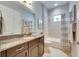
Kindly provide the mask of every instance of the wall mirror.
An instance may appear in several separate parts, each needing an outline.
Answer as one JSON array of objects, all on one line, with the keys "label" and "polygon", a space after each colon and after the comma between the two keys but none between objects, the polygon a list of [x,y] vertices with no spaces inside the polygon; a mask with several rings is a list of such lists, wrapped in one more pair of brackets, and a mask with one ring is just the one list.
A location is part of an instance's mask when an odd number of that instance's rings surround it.
[{"label": "wall mirror", "polygon": [[[34,33],[36,28],[35,25],[37,23],[35,22],[35,14],[32,13],[31,11],[28,10],[28,11],[26,11],[26,13],[22,13],[14,9],[10,8],[4,5],[0,4],[0,33],[1,35],[28,34],[28,33]],[[29,11],[29,12],[28,11]]]},{"label": "wall mirror", "polygon": [[2,22],[3,18],[2,17],[2,12],[0,10],[0,34],[2,34]]},{"label": "wall mirror", "polygon": [[22,31],[23,29],[22,33],[24,34],[31,35],[35,33],[35,28],[36,30],[35,23],[36,25],[35,18],[35,14],[33,13],[27,12],[29,13],[26,13],[23,17],[23,24],[22,27],[23,27]]},{"label": "wall mirror", "polygon": [[37,21],[38,25],[38,29],[42,29],[42,23],[43,23],[41,19],[38,19],[38,23]]},{"label": "wall mirror", "polygon": [[37,23],[38,27],[38,31],[42,34],[43,34],[43,29],[44,31],[43,24],[43,20],[38,18]]}]

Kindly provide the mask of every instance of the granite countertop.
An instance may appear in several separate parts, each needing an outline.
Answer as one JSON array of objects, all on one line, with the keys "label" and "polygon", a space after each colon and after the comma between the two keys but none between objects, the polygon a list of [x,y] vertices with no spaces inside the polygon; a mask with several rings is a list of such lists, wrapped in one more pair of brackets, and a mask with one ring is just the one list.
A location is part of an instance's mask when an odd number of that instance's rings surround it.
[{"label": "granite countertop", "polygon": [[28,42],[35,39],[40,37],[44,35],[36,35],[38,36],[27,37],[17,38],[6,40],[4,40],[0,41],[0,52],[13,47],[23,43]]}]

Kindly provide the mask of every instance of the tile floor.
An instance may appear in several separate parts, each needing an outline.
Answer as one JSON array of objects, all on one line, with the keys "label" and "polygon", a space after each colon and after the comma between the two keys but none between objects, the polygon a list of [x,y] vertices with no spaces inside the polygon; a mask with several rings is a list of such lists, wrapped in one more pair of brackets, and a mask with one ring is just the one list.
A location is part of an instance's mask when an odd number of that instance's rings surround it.
[{"label": "tile floor", "polygon": [[44,57],[68,57],[65,53],[60,50],[56,48],[51,47],[47,47],[45,48],[45,52],[43,56]]},{"label": "tile floor", "polygon": [[70,57],[68,55],[61,50],[61,45],[59,41],[55,42],[57,41],[53,41],[54,39],[58,40],[55,38],[50,38],[52,39],[48,38],[45,38],[45,46],[44,50],[45,48],[45,52],[43,56],[44,57]]}]

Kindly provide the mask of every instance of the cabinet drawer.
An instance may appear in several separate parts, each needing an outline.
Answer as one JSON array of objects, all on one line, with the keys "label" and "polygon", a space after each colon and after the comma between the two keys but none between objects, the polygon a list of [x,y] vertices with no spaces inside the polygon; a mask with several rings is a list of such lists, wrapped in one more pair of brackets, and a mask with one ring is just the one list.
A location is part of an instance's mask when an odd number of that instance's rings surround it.
[{"label": "cabinet drawer", "polygon": [[26,43],[19,45],[15,47],[11,48],[7,50],[7,56],[11,56],[10,57],[14,56],[19,53],[23,51],[28,48],[28,44]]},{"label": "cabinet drawer", "polygon": [[39,39],[36,39],[29,42],[29,47],[31,47],[35,45],[38,45]]},{"label": "cabinet drawer", "polygon": [[15,57],[28,57],[28,49],[16,55]]}]

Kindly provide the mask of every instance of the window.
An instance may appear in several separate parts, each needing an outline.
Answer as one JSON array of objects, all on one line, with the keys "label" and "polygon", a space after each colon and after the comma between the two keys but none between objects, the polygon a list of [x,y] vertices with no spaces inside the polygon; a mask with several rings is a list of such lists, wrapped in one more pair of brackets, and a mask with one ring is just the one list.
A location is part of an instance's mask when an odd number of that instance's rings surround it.
[{"label": "window", "polygon": [[61,21],[61,15],[56,15],[58,16],[54,16],[53,19],[54,22],[58,22]]}]

